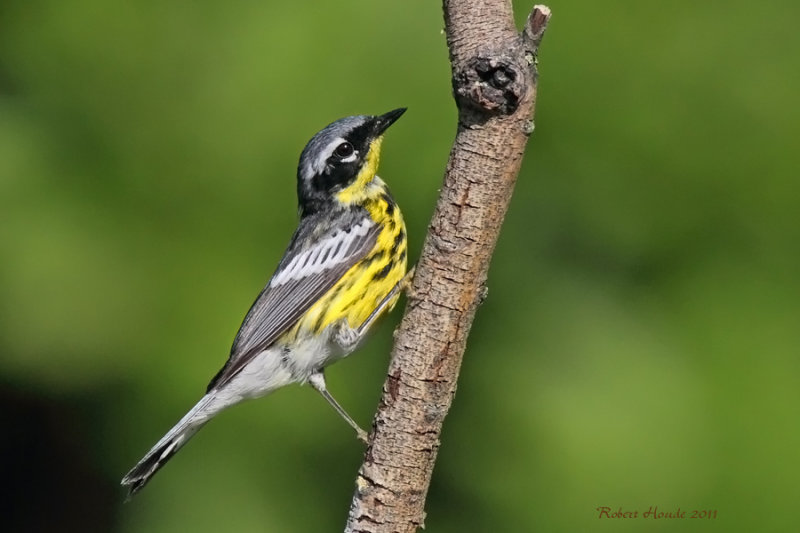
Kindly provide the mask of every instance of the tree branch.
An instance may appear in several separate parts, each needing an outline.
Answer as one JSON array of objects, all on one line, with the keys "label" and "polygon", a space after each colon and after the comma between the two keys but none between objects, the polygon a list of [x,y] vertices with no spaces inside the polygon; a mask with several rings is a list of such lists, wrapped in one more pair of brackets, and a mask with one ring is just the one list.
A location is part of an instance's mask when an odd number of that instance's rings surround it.
[{"label": "tree branch", "polygon": [[453,92],[459,110],[458,131],[445,174],[444,183],[422,251],[404,317],[396,333],[391,363],[374,423],[374,431],[359,472],[345,532],[413,532],[424,525],[424,505],[438,449],[442,424],[452,402],[466,341],[477,307],[485,297],[487,272],[518,173],[529,134],[534,130],[532,121],[536,94],[536,59],[540,43],[550,17],[550,10],[544,6],[535,6],[521,34],[515,28],[510,0],[444,0],[445,24],[452,69]]}]

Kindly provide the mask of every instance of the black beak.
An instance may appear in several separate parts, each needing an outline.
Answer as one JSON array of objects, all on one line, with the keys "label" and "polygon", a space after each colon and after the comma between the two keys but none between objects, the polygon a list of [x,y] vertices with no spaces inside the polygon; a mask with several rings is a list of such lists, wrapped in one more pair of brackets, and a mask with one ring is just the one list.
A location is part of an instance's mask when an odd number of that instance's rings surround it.
[{"label": "black beak", "polygon": [[383,115],[379,116],[374,119],[374,129],[373,136],[378,137],[384,133],[408,108],[398,108]]}]

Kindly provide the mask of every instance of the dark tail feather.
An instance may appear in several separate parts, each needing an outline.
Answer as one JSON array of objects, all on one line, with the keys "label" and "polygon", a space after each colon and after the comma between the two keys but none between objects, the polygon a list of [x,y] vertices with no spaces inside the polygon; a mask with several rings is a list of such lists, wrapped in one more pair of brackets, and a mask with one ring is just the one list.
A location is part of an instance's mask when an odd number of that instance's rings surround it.
[{"label": "dark tail feather", "polygon": [[178,437],[177,439],[152,450],[123,478],[121,484],[129,489],[126,499],[128,501],[140,490],[141,490],[162,466],[176,453],[187,438],[188,437]]},{"label": "dark tail feather", "polygon": [[213,407],[213,396],[207,395],[196,405],[138,462],[136,466],[127,473],[121,481],[121,485],[128,488],[127,501],[147,484],[158,471],[217,411]]}]

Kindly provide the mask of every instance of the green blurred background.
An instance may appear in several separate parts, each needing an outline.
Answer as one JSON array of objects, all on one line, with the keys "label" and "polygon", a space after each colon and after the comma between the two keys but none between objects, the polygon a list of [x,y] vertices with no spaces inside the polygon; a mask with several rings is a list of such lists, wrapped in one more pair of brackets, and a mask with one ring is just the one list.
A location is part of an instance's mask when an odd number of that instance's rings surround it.
[{"label": "green blurred background", "polygon": [[[225,359],[242,317],[279,259],[296,222],[294,178],[298,154],[312,134],[336,117],[410,107],[387,136],[381,172],[406,213],[413,259],[417,257],[456,128],[441,10],[438,2],[195,2],[7,0],[0,2],[0,440],[3,457],[0,509],[4,531],[233,532],[341,531],[363,449],[330,407],[308,388],[293,387],[228,411],[209,424],[132,503],[123,506],[118,480],[193,403]],[[490,273],[489,294],[472,331],[454,408],[447,420],[427,507],[428,531],[796,531],[800,472],[800,185],[798,181],[800,6],[787,2],[552,2],[554,16],[541,49],[537,124]],[[379,398],[398,310],[359,354],[329,369],[329,387],[359,421],[369,421]],[[596,506],[641,512],[656,504],[662,510],[717,510],[716,520],[599,520]],[[520,22],[531,6],[518,4]]]}]

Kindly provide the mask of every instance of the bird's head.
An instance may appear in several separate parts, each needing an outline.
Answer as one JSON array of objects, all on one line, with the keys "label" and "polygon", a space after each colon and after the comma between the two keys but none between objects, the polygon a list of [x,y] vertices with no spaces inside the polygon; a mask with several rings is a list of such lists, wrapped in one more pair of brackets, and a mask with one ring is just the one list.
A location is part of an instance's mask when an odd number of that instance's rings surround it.
[{"label": "bird's head", "polygon": [[308,143],[302,152],[298,167],[298,198],[301,210],[305,215],[318,210],[335,201],[345,205],[359,202],[363,195],[364,191],[374,178],[377,170],[384,131],[405,112],[406,108],[400,108],[379,116],[370,116],[360,115],[343,118],[328,125],[314,136]]}]

